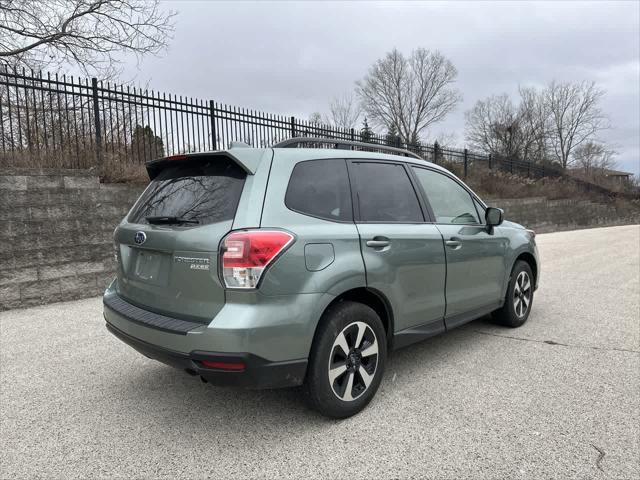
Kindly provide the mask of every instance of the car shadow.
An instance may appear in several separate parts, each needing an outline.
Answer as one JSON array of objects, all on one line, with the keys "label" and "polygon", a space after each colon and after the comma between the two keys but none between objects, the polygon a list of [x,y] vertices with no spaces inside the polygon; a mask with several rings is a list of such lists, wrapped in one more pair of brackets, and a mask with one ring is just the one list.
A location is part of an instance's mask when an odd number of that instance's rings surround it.
[{"label": "car shadow", "polygon": [[[214,386],[184,372],[151,360],[143,360],[139,368],[132,369],[122,382],[111,387],[120,390],[117,395],[131,408],[136,409],[141,405],[146,406],[142,414],[148,416],[149,421],[162,421],[164,427],[204,429],[211,433],[235,430],[237,434],[264,434],[264,428],[268,428],[272,435],[279,430],[295,430],[294,425],[304,425],[308,428],[329,428],[339,421],[326,418],[311,409],[306,405],[301,387],[270,390],[253,390]],[[445,334],[436,336],[393,352],[389,357],[382,385],[371,405],[359,415],[373,414],[369,410],[375,409],[377,403],[394,404],[394,395],[399,395],[396,387],[420,388],[424,381],[406,372],[419,371],[424,379],[432,375],[447,362],[464,353],[480,334],[474,328],[490,326],[488,319],[482,318]],[[162,413],[162,419],[158,418],[154,412]],[[413,386],[412,382],[422,382]],[[397,379],[399,372],[404,373]]]}]

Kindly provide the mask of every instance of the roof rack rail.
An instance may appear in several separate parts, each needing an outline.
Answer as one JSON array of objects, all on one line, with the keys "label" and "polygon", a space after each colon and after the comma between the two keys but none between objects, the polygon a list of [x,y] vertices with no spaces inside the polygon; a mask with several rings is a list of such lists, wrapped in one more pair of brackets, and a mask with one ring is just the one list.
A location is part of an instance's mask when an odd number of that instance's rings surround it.
[{"label": "roof rack rail", "polygon": [[[279,142],[272,147],[274,148],[295,148],[296,146],[313,143],[314,144],[318,144],[335,145],[336,150],[342,147],[357,147],[382,150],[388,152],[415,158],[421,160],[425,160],[418,155],[408,150],[385,145],[381,145],[370,143],[355,141],[329,138],[311,137],[296,137]],[[353,148],[348,148],[349,150],[353,150]]]}]

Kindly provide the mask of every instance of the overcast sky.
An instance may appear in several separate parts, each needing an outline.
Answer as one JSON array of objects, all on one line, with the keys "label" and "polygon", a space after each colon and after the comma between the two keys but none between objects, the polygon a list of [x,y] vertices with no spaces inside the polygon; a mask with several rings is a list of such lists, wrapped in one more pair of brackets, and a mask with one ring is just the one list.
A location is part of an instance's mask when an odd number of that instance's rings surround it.
[{"label": "overcast sky", "polygon": [[458,146],[464,146],[464,113],[478,100],[504,92],[516,95],[518,85],[542,86],[551,80],[594,80],[608,92],[601,107],[610,115],[612,128],[600,136],[615,146],[619,168],[637,173],[640,169],[640,2],[479,2],[424,3],[416,2],[229,2],[181,1],[167,3],[167,7],[178,11],[175,35],[168,52],[162,57],[145,59],[139,66],[131,64],[126,67],[126,76],[157,90],[219,101],[234,105],[305,118],[313,111],[325,112],[332,96],[353,90],[354,82],[362,77],[372,63],[394,47],[408,53],[415,47],[438,49],[453,62],[459,71],[458,84],[465,101],[440,124],[427,134],[428,141],[441,133],[455,133]]}]

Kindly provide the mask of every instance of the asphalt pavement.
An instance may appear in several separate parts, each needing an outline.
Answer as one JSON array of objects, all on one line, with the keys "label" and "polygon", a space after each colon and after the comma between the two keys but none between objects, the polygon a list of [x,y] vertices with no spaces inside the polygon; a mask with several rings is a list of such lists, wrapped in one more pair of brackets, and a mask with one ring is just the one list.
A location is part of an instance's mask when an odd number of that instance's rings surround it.
[{"label": "asphalt pavement", "polygon": [[627,226],[538,235],[542,261],[542,279],[528,323],[516,330],[494,326],[485,318],[392,354],[378,395],[364,412],[344,421],[328,420],[305,407],[298,390],[248,391],[214,387],[142,356],[105,331],[99,298],[0,313],[0,478],[7,478],[342,478],[432,478],[443,479],[484,478],[587,478],[640,479],[640,226]]}]

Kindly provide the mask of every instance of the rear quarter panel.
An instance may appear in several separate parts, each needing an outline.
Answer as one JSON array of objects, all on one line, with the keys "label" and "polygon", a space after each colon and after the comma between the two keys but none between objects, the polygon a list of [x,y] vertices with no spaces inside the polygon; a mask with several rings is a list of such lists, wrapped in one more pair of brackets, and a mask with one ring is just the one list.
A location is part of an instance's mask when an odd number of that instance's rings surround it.
[{"label": "rear quarter panel", "polygon": [[[317,293],[327,293],[331,295],[337,295],[348,289],[365,286],[366,282],[363,262],[360,250],[358,232],[354,223],[339,223],[308,216],[288,209],[285,204],[285,196],[290,176],[296,161],[292,151],[279,154],[286,157],[279,160],[277,152],[267,188],[261,224],[261,228],[283,228],[296,235],[296,241],[265,273],[260,289],[264,295],[279,295]],[[297,154],[297,160],[308,160]],[[308,251],[305,260],[305,247]]]}]

